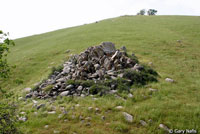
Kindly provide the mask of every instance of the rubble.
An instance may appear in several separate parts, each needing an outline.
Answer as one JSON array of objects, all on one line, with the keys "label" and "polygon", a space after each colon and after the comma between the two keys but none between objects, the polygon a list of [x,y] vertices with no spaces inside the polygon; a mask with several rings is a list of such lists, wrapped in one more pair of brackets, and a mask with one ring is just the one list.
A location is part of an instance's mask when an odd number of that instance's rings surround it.
[{"label": "rubble", "polygon": [[[26,98],[34,97],[43,99],[51,97],[60,96],[86,96],[90,94],[94,94],[98,92],[97,90],[103,86],[98,87],[98,84],[94,84],[100,81],[112,80],[116,80],[119,78],[123,78],[124,76],[123,70],[128,69],[128,68],[138,72],[144,69],[135,59],[128,57],[126,48],[124,45],[121,49],[124,51],[117,50],[112,42],[104,42],[99,45],[90,47],[83,52],[78,55],[74,55],[59,68],[58,69],[54,69],[52,73],[47,80],[44,81],[39,84],[31,91],[26,96]],[[115,84],[111,84],[109,88],[105,89],[116,90],[117,83]],[[85,81],[85,83],[81,83],[75,82],[79,80]],[[75,83],[70,83],[69,81],[73,81]],[[89,84],[93,82],[93,85]]]}]

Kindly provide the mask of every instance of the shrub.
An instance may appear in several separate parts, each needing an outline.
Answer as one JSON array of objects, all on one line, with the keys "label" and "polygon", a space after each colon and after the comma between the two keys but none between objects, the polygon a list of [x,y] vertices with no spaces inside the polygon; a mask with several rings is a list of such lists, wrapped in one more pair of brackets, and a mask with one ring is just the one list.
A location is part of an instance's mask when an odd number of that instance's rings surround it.
[{"label": "shrub", "polygon": [[132,83],[132,84],[137,85],[145,85],[149,82],[157,82],[157,81],[156,77],[158,76],[157,72],[150,68],[150,67],[143,65],[144,69],[140,71],[137,72],[137,71],[129,69],[125,70],[124,77],[125,78],[130,79]]}]

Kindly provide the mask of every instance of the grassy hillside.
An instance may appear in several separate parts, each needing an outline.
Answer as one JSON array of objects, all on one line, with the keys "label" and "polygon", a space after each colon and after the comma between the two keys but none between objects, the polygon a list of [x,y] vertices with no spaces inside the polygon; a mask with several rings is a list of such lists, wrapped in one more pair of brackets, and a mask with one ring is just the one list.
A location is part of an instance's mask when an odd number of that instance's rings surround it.
[{"label": "grassy hillside", "polygon": [[[39,110],[32,108],[33,102],[30,100],[26,102],[22,101],[19,102],[19,112],[25,111],[29,121],[20,124],[20,128],[27,134],[33,133],[38,134],[54,133],[54,130],[60,131],[60,133],[71,133],[76,132],[77,134],[84,133],[110,134],[123,133],[129,134],[142,133],[165,133],[157,128],[162,123],[173,129],[200,129],[200,62],[200,17],[182,16],[124,16],[120,17],[104,20],[97,23],[89,24],[71,28],[64,29],[56,31],[15,40],[16,46],[11,48],[11,52],[8,58],[9,63],[16,66],[11,77],[5,82],[0,84],[5,88],[14,91],[16,96],[25,96],[24,88],[29,87],[33,87],[34,84],[47,77],[52,67],[60,64],[69,57],[70,54],[77,54],[90,46],[99,44],[104,41],[110,41],[115,43],[117,47],[126,46],[129,53],[134,52],[141,62],[146,63],[153,62],[153,68],[160,74],[159,82],[150,84],[147,86],[132,91],[134,95],[134,99],[121,100],[112,96],[106,96],[94,101],[91,96],[83,99],[75,98],[72,100],[68,98],[59,98],[52,105],[48,100],[44,101],[38,100],[41,103],[46,103],[46,107]],[[131,124],[124,121],[122,117],[122,111],[126,111],[134,116],[134,122]],[[67,114],[68,121],[64,122],[64,117],[58,118],[61,106],[64,106],[69,113]],[[90,122],[92,126],[87,126],[79,120],[80,115],[84,117],[92,117]],[[56,106],[56,114],[50,116],[45,112],[53,106]],[[147,121],[150,119],[154,120],[145,127],[139,123],[140,119]],[[99,108],[100,112],[97,114],[93,111],[87,111],[90,106]],[[164,80],[167,76],[177,81],[174,83],[168,83]],[[150,96],[149,87],[157,89],[159,91]],[[121,110],[116,110],[115,107],[119,105],[125,107]],[[77,104],[81,104],[79,107],[71,108]],[[101,116],[105,116],[106,118],[103,122]],[[71,50],[71,53],[65,53],[66,50]],[[48,124],[48,129],[43,127]],[[177,40],[181,40],[182,43],[178,43]],[[33,112],[38,112],[37,116]],[[74,115],[74,119],[70,116]]]}]

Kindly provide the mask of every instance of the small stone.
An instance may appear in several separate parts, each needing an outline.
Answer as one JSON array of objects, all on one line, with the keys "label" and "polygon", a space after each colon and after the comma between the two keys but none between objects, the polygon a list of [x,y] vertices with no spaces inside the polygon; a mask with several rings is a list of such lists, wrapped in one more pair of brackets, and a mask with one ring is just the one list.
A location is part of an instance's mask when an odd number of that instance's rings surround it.
[{"label": "small stone", "polygon": [[64,122],[68,122],[68,119],[65,119]]},{"label": "small stone", "polygon": [[95,108],[95,111],[98,112],[100,111],[99,108]]},{"label": "small stone", "polygon": [[55,114],[57,112],[53,111],[49,111],[51,112],[48,112],[48,114]]},{"label": "small stone", "polygon": [[115,108],[119,110],[123,109],[123,106],[119,106],[115,107]]},{"label": "small stone", "polygon": [[117,77],[119,77],[123,78],[124,74],[122,73],[117,75],[119,76]]},{"label": "small stone", "polygon": [[99,64],[95,64],[95,66],[94,64],[95,70],[99,70],[100,69],[100,65]]},{"label": "small stone", "polygon": [[165,125],[164,124],[160,124],[159,127],[160,128],[168,132],[169,132],[169,128]]},{"label": "small stone", "polygon": [[61,93],[60,96],[67,96],[69,93],[69,91],[65,91]]},{"label": "small stone", "polygon": [[149,91],[154,92],[159,91],[157,89],[149,88]]},{"label": "small stone", "polygon": [[111,79],[116,80],[117,78],[118,77],[111,76]]},{"label": "small stone", "polygon": [[66,88],[66,90],[70,90],[71,89],[75,87],[72,85],[68,85]]},{"label": "small stone", "polygon": [[81,94],[81,97],[85,97],[85,95],[83,94]]},{"label": "small stone", "polygon": [[144,67],[138,64],[135,64],[133,68],[130,68],[133,70],[140,71],[144,69]]},{"label": "small stone", "polygon": [[19,97],[18,100],[23,100],[23,97]]},{"label": "small stone", "polygon": [[166,78],[165,81],[173,83],[171,82],[174,82],[174,80],[170,78]]},{"label": "small stone", "polygon": [[26,98],[25,96],[26,100],[27,98],[31,98],[32,97],[32,93],[26,94]]},{"label": "small stone", "polygon": [[25,112],[20,112],[20,114],[25,114]]},{"label": "small stone", "polygon": [[88,107],[88,109],[90,112],[93,108],[94,107]]},{"label": "small stone", "polygon": [[140,124],[143,126],[147,126],[147,123],[145,121],[141,120],[140,119]]},{"label": "small stone", "polygon": [[133,116],[125,112],[123,112],[124,117],[126,121],[132,123],[133,121]]},{"label": "small stone", "polygon": [[43,107],[45,107],[45,104],[39,104],[41,105],[37,106],[37,110],[38,110]]},{"label": "small stone", "polygon": [[19,117],[19,120],[24,122],[28,120],[27,119],[26,117]]},{"label": "small stone", "polygon": [[54,130],[54,134],[59,134],[60,132],[61,131]]},{"label": "small stone", "polygon": [[29,87],[24,89],[26,93],[27,92],[30,92],[31,90],[31,88]]},{"label": "small stone", "polygon": [[86,117],[85,120],[91,121],[93,119],[90,117]]},{"label": "small stone", "polygon": [[105,116],[102,116],[101,119],[104,120],[105,120]]},{"label": "small stone", "polygon": [[129,93],[128,96],[129,98],[133,98],[133,94]]},{"label": "small stone", "polygon": [[46,130],[49,126],[50,125],[45,125],[44,127]]},{"label": "small stone", "polygon": [[34,115],[38,115],[38,112],[34,112]]},{"label": "small stone", "polygon": [[82,91],[83,87],[84,86],[78,86],[77,90],[80,91]]},{"label": "small stone", "polygon": [[79,107],[80,107],[80,104],[77,104],[74,106]]},{"label": "small stone", "polygon": [[38,101],[34,100],[32,100],[35,105],[36,103],[37,105]]},{"label": "small stone", "polygon": [[114,94],[117,93],[117,90],[110,90],[109,92],[110,94]]}]

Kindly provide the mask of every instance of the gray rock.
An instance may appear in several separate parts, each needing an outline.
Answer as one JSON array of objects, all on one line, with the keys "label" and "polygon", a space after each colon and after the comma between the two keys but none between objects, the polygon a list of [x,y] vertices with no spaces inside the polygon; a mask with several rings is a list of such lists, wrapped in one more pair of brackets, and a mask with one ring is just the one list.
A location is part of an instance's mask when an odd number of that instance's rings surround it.
[{"label": "gray rock", "polygon": [[125,112],[123,112],[124,117],[127,122],[132,123],[133,121],[133,116]]},{"label": "gray rock", "polygon": [[123,73],[119,74],[118,73],[118,77],[124,78],[123,77],[124,74]]},{"label": "gray rock", "polygon": [[90,112],[93,108],[94,107],[88,107],[88,109]]},{"label": "gray rock", "polygon": [[80,107],[80,104],[77,104],[74,106],[79,107]]},{"label": "gray rock", "polygon": [[31,90],[31,88],[29,87],[27,88],[25,88],[24,91],[26,92],[30,92]]},{"label": "gray rock", "polygon": [[133,94],[129,93],[128,96],[129,98],[133,98],[134,97]]},{"label": "gray rock", "polygon": [[71,70],[70,67],[66,66],[65,68],[64,66],[63,73],[70,73]]},{"label": "gray rock", "polygon": [[44,127],[45,129],[49,128],[49,125],[45,125]]},{"label": "gray rock", "polygon": [[100,46],[102,47],[103,51],[107,54],[111,54],[115,53],[116,49],[115,46],[116,45],[111,42],[102,42]]},{"label": "gray rock", "polygon": [[159,124],[159,128],[160,128],[168,132],[169,132],[170,129],[165,125],[163,124]]},{"label": "gray rock", "polygon": [[174,80],[170,78],[166,78],[165,81],[173,83],[171,82],[174,82]]},{"label": "gray rock", "polygon": [[95,108],[95,112],[99,112],[100,111],[99,108]]},{"label": "gray rock", "polygon": [[111,58],[112,61],[114,61],[114,59],[118,57],[120,52],[118,51],[115,52],[115,53]]},{"label": "gray rock", "polygon": [[93,119],[90,117],[86,117],[85,120],[91,121]]},{"label": "gray rock", "polygon": [[18,100],[23,100],[23,97],[19,97]]},{"label": "gray rock", "polygon": [[80,86],[76,89],[79,91],[82,91],[83,87],[84,86]]},{"label": "gray rock", "polygon": [[85,95],[83,94],[81,94],[81,97],[85,97]]},{"label": "gray rock", "polygon": [[61,131],[55,130],[54,129],[54,134],[59,134],[60,132]]},{"label": "gray rock", "polygon": [[36,103],[37,105],[38,101],[34,100],[32,100],[35,105]]},{"label": "gray rock", "polygon": [[18,119],[19,121],[23,121],[23,122],[27,121],[27,118],[25,117],[19,117]]},{"label": "gray rock", "polygon": [[43,107],[45,107],[45,104],[41,104],[37,106],[37,110],[38,110]]},{"label": "gray rock", "polygon": [[115,108],[119,110],[123,109],[123,106],[119,106],[115,107]]},{"label": "gray rock", "polygon": [[48,114],[55,114],[57,112],[53,111],[49,111]]},{"label": "gray rock", "polygon": [[157,89],[149,88],[149,91],[154,92],[159,91]]},{"label": "gray rock", "polygon": [[25,96],[26,100],[27,98],[31,98],[32,97],[32,93],[26,94],[26,98]]},{"label": "gray rock", "polygon": [[26,113],[24,112],[20,112],[20,114],[24,115]]},{"label": "gray rock", "polygon": [[116,80],[117,78],[118,77],[111,76],[111,79]]},{"label": "gray rock", "polygon": [[105,120],[105,116],[102,116],[101,119],[104,120]]},{"label": "gray rock", "polygon": [[114,94],[117,93],[117,90],[110,90],[109,92],[110,94]]},{"label": "gray rock", "polygon": [[145,121],[141,120],[140,119],[140,124],[143,126],[147,126],[147,123]]},{"label": "gray rock", "polygon": [[99,64],[95,64],[95,66],[94,64],[95,70],[99,70],[100,69],[100,65]]},{"label": "gray rock", "polygon": [[69,91],[65,91],[61,93],[60,96],[65,96],[69,95]]},{"label": "gray rock", "polygon": [[104,61],[104,68],[105,66],[106,70],[110,70],[111,68],[111,64],[109,59],[107,57]]},{"label": "gray rock", "polygon": [[138,64],[135,64],[133,68],[131,69],[138,71],[142,71],[140,70],[144,69],[144,67]]}]

